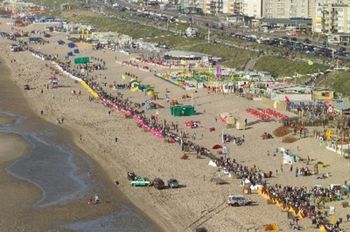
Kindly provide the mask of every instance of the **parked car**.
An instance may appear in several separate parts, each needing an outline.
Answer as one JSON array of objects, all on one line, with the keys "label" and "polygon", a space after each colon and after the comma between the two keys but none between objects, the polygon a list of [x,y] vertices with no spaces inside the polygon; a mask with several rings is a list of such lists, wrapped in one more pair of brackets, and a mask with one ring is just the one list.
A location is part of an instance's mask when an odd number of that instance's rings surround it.
[{"label": "parked car", "polygon": [[178,188],[179,186],[179,184],[177,180],[173,178],[171,179],[169,179],[168,182],[168,187],[171,188]]},{"label": "parked car", "polygon": [[165,186],[165,185],[164,181],[160,178],[155,178],[153,182],[153,186],[157,189],[159,189],[159,190],[164,188]]},{"label": "parked car", "polygon": [[151,186],[152,184],[152,182],[146,177],[138,176],[140,177],[136,177],[135,180],[131,181],[131,185],[135,187],[138,186]]},{"label": "parked car", "polygon": [[239,206],[244,206],[252,204],[252,201],[247,199],[243,196],[241,195],[229,195],[228,198],[227,202],[229,205],[238,207]]}]

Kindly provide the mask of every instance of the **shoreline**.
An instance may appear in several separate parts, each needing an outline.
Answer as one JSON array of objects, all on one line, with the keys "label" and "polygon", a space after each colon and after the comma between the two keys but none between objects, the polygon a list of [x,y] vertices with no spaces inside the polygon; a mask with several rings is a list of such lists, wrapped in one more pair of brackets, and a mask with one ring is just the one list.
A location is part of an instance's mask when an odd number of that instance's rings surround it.
[{"label": "shoreline", "polygon": [[[86,149],[82,149],[81,145],[77,140],[77,132],[75,132],[73,128],[63,127],[59,127],[59,137],[61,137],[63,141],[70,141],[75,145],[74,149],[80,155],[86,156],[92,162],[94,167],[93,178],[98,180],[104,186],[103,195],[106,199],[111,198],[118,198],[115,200],[111,200],[112,204],[116,204],[119,206],[109,206],[103,207],[102,211],[99,209],[96,211],[101,211],[87,217],[83,212],[82,219],[86,220],[90,218],[95,218],[100,216],[107,215],[119,209],[124,203],[135,212],[147,220],[156,231],[162,231],[162,230],[155,221],[151,220],[148,215],[141,211],[119,190],[112,183],[98,162],[96,162]],[[2,55],[0,57],[0,61],[4,64],[0,64],[0,68],[8,68],[10,72],[10,75],[5,74],[3,78],[3,83],[7,81],[9,82],[7,84],[16,86],[20,93],[13,93],[13,96],[17,94],[16,98],[23,100],[23,108],[19,109],[8,104],[5,108],[2,103],[1,107],[6,109],[6,111],[33,119],[33,124],[28,127],[39,126],[41,120],[43,120],[47,123],[51,124],[55,121],[51,121],[50,118],[41,117],[37,114],[35,112],[31,104],[29,104],[28,100],[22,97],[25,93],[20,88],[19,84],[13,78],[13,68],[9,63],[8,59]],[[72,205],[85,204],[85,198],[81,199],[76,199],[64,205],[52,206],[47,209],[30,209],[36,211],[48,211],[52,213],[60,208],[71,208]],[[33,188],[38,192],[42,191],[34,184],[25,180],[20,179],[6,172],[8,176],[15,179],[20,182],[24,182]],[[14,163],[17,158],[5,166],[5,168]],[[11,120],[3,119],[2,118],[1,122],[7,123]],[[67,218],[65,223],[71,223],[72,221]],[[80,220],[76,218],[73,222]],[[60,224],[64,224],[63,220]],[[60,230],[65,231],[65,228]],[[79,215],[75,216],[79,218]]]}]

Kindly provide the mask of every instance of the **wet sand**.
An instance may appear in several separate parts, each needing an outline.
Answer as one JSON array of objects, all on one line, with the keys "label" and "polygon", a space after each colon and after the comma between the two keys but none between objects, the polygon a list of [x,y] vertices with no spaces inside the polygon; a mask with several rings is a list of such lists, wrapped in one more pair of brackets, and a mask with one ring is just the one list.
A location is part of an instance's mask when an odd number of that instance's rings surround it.
[{"label": "wet sand", "polygon": [[[0,59],[0,78],[1,82],[0,91],[0,196],[7,200],[0,204],[0,231],[68,231],[77,229],[73,231],[86,231],[79,228],[71,228],[63,224],[91,221],[90,226],[100,222],[100,218],[108,218],[104,223],[111,221],[120,226],[125,224],[124,231],[131,231],[141,225],[145,231],[161,231],[158,227],[130,203],[116,187],[109,182],[101,168],[92,162],[84,152],[74,145],[70,133],[47,122],[35,116],[27,106],[27,102],[23,97],[20,90],[9,79],[10,71],[4,64]],[[87,198],[97,192],[101,198],[101,204],[95,205],[87,205]],[[125,208],[129,210],[129,217],[124,217],[124,221],[118,222],[118,217],[124,213]],[[110,228],[99,228],[101,232],[110,230]]]}]

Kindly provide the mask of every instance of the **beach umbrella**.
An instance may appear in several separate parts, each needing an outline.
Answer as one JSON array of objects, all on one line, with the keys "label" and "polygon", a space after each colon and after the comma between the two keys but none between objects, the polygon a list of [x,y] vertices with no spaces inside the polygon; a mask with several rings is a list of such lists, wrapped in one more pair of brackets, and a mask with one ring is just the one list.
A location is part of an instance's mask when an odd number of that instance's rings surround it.
[{"label": "beach umbrella", "polygon": [[223,148],[222,145],[218,144],[215,145],[211,148],[214,149],[222,149]]},{"label": "beach umbrella", "polygon": [[152,89],[148,89],[147,88],[146,93],[148,96],[153,96],[154,94],[154,90]]},{"label": "beach umbrella", "polygon": [[138,91],[138,87],[137,86],[135,87],[131,87],[130,90],[131,92],[135,92]]},{"label": "beach umbrella", "polygon": [[139,82],[135,81],[130,83],[131,88],[139,88],[137,87],[141,84]]},{"label": "beach umbrella", "polygon": [[138,84],[138,89],[143,92],[144,90],[145,92],[146,86],[142,84],[141,84],[139,86]]}]

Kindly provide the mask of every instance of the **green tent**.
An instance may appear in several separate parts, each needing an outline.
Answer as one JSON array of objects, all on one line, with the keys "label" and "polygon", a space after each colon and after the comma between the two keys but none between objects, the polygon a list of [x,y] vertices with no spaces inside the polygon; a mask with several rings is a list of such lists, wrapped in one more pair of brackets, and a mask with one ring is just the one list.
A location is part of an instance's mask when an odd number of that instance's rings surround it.
[{"label": "green tent", "polygon": [[77,64],[85,64],[90,63],[89,57],[78,57],[74,59],[74,63]]},{"label": "green tent", "polygon": [[170,108],[172,117],[173,116],[189,116],[196,115],[196,112],[193,106],[189,105],[181,105],[179,106],[173,106]]}]

